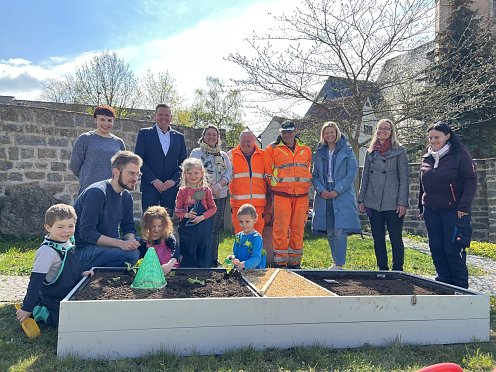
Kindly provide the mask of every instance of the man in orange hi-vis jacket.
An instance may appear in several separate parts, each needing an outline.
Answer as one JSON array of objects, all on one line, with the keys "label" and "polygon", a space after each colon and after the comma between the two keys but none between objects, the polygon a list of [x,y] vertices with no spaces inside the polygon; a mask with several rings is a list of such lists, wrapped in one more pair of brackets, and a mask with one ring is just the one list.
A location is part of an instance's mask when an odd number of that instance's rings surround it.
[{"label": "man in orange hi-vis jacket", "polygon": [[274,215],[273,228],[273,238],[274,264],[279,267],[300,268],[303,251],[303,244],[304,228],[308,217],[309,197],[309,191],[311,183],[311,168],[312,154],[311,149],[296,136],[296,126],[294,122],[286,120],[279,129],[280,133],[276,141],[267,146],[265,150],[265,174],[273,194]]},{"label": "man in orange hi-vis jacket", "polygon": [[253,205],[257,211],[258,219],[253,228],[262,235],[265,224],[263,214],[266,203],[266,197],[267,185],[264,178],[264,153],[256,144],[256,139],[254,134],[250,129],[246,129],[241,132],[239,139],[239,145],[228,152],[231,162],[233,170],[232,175],[232,179],[229,185],[230,195],[230,202],[232,210],[232,221],[236,234],[242,230],[237,218],[237,212],[242,205],[248,203]]}]

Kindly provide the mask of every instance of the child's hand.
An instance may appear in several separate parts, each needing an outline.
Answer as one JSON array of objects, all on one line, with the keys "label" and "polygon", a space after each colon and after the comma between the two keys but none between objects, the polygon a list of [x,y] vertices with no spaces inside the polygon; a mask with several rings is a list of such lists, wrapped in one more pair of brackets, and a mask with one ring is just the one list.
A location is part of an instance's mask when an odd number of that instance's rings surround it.
[{"label": "child's hand", "polygon": [[197,214],[193,209],[192,211],[185,213],[184,216],[186,218],[195,218]]},{"label": "child's hand", "polygon": [[94,275],[94,271],[92,270],[87,270],[89,271],[85,271],[81,274],[83,275],[81,276],[90,277]]},{"label": "child's hand", "polygon": [[196,216],[192,221],[193,224],[196,224],[204,220],[205,220],[205,216],[203,215],[199,215],[201,216]]},{"label": "child's hand", "polygon": [[171,260],[169,260],[169,262],[165,264],[161,265],[161,267],[163,271],[164,275],[169,273],[173,267],[175,263]]},{"label": "child's hand", "polygon": [[25,311],[21,309],[20,309],[16,311],[16,316],[17,320],[21,323],[26,319],[30,317],[32,313],[30,312]]},{"label": "child's hand", "polygon": [[244,269],[245,266],[244,261],[240,261],[239,259],[234,259],[233,262],[234,266],[238,269]]}]

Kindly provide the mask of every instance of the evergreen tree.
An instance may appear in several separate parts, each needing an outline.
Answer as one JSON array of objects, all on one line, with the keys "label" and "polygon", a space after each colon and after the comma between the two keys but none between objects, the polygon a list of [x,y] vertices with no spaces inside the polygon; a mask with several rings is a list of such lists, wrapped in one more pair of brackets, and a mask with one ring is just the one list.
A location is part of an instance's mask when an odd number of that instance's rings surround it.
[{"label": "evergreen tree", "polygon": [[495,59],[496,37],[494,27],[472,7],[472,0],[451,0],[451,14],[447,21],[446,30],[440,33],[437,40],[438,44],[434,63],[427,69],[426,74],[429,87],[424,94],[423,100],[434,102],[438,108],[426,114],[426,119],[430,121],[441,119],[448,120],[461,138],[463,143],[470,149],[474,157],[492,157],[496,155],[496,66]]}]

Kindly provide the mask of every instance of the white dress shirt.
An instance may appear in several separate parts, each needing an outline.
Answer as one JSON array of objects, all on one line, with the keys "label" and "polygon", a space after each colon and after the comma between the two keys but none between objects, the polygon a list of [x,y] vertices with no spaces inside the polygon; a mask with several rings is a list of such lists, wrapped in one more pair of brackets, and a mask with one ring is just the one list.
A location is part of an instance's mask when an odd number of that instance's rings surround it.
[{"label": "white dress shirt", "polygon": [[169,150],[170,146],[170,126],[168,131],[164,131],[160,129],[158,125],[155,125],[162,148],[164,155],[165,156],[166,156]]}]

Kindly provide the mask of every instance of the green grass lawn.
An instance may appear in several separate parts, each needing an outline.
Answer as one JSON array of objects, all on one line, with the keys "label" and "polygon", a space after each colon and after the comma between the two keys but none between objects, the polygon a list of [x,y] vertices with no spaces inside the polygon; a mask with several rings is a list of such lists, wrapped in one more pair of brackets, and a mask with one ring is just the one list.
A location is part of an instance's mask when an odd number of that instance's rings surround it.
[{"label": "green grass lawn", "polygon": [[[414,371],[426,365],[448,361],[462,365],[466,371],[491,371],[496,364],[496,336],[493,331],[491,341],[486,343],[472,343],[459,345],[409,346],[396,342],[384,348],[368,347],[353,349],[332,349],[318,346],[310,347],[298,347],[285,350],[272,349],[260,351],[249,349],[235,351],[218,356],[199,356],[181,357],[174,355],[161,353],[144,358],[127,359],[118,361],[86,361],[75,359],[56,359],[57,331],[42,327],[42,336],[32,342],[26,338],[15,319],[13,305],[0,306],[0,371],[50,371],[83,370],[91,369],[110,371],[132,370],[144,371],[290,371]],[[0,236],[0,274],[23,275],[29,274],[35,251],[42,239],[38,238],[20,240]],[[376,270],[372,240],[368,238],[362,239],[358,236],[353,236],[349,239],[346,269]],[[323,238],[307,234],[305,238],[305,249],[302,265],[307,268],[326,268],[331,264],[330,251],[327,241]],[[430,256],[408,248],[405,253],[405,271],[421,275],[431,276],[435,274]],[[231,252],[233,241],[233,236],[224,233],[218,255],[221,259]],[[496,298],[491,298],[491,329],[496,330]],[[482,274],[480,270],[469,268],[471,275]]]}]

